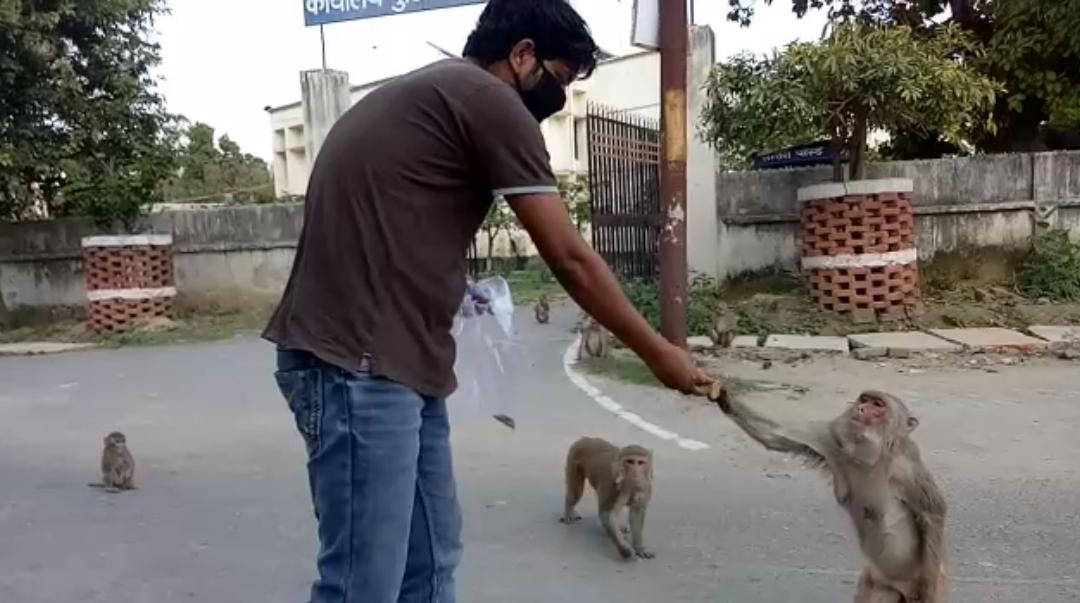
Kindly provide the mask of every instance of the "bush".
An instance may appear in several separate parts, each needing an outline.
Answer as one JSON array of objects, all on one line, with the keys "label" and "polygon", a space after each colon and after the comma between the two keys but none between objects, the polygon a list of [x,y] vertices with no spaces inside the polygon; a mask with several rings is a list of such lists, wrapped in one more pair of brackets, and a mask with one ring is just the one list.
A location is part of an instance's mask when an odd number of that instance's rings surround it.
[{"label": "bush", "polygon": [[[720,289],[713,279],[703,276],[695,276],[689,284],[687,310],[688,333],[693,336],[707,334],[722,302]],[[637,280],[623,283],[623,288],[631,302],[655,328],[660,329],[660,306],[658,282],[649,280]]]},{"label": "bush", "polygon": [[1020,292],[1031,298],[1048,298],[1055,301],[1073,302],[1080,301],[1080,245],[1071,241],[1066,230],[1047,230],[1036,236],[1031,254],[1017,271],[1016,280]]}]

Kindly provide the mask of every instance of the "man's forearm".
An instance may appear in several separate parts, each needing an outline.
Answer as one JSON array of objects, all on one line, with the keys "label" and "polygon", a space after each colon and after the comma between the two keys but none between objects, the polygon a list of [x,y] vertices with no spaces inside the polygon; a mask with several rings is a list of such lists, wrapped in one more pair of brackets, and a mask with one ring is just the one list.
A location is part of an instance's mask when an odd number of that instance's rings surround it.
[{"label": "man's forearm", "polygon": [[662,349],[663,340],[628,299],[615,276],[604,260],[588,246],[582,245],[580,249],[568,254],[560,262],[550,264],[551,269],[568,294],[589,314],[638,355],[648,362]]}]

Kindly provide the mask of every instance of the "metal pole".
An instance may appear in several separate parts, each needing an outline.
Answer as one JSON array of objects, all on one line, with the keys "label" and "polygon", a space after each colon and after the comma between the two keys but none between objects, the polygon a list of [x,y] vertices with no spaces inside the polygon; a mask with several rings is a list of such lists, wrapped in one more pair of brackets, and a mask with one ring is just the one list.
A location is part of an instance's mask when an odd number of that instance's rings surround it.
[{"label": "metal pole", "polygon": [[687,272],[686,216],[687,102],[688,20],[686,0],[660,0],[660,17],[662,155],[660,179],[662,226],[660,245],[660,281],[661,331],[664,337],[673,344],[685,347],[687,339],[687,314],[686,310]]},{"label": "metal pole", "polygon": [[327,59],[325,37],[324,31],[324,27],[321,23],[319,27],[321,45],[322,61],[322,68],[324,71],[327,70]]}]

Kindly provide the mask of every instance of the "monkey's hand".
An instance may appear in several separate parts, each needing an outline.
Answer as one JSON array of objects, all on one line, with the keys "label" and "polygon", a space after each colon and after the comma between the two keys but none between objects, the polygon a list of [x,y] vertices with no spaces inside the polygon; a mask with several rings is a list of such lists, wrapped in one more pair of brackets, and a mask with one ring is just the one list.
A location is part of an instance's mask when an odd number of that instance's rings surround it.
[{"label": "monkey's hand", "polygon": [[729,387],[724,381],[719,379],[714,381],[707,387],[697,387],[696,393],[705,397],[711,402],[717,404],[722,412],[729,415],[732,412]]},{"label": "monkey's hand", "polygon": [[641,547],[635,550],[635,554],[638,558],[645,559],[652,559],[656,556],[654,552],[644,547]]}]

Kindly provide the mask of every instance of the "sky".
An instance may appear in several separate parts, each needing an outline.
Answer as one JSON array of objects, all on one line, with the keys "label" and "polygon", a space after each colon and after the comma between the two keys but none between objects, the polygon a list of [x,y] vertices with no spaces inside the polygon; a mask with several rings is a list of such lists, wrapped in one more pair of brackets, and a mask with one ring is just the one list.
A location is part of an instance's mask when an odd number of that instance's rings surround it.
[{"label": "sky", "polygon": [[[302,0],[169,0],[170,14],[159,19],[156,25],[163,61],[159,69],[160,87],[170,111],[213,126],[219,134],[228,134],[244,151],[270,160],[272,134],[265,108],[299,101],[299,73],[321,67],[319,27],[304,27]],[[443,57],[429,43],[459,53],[483,6],[470,6],[334,24],[325,28],[328,67],[348,71],[353,85],[399,74]],[[825,18],[815,13],[800,21],[790,11],[790,2],[779,0],[772,7],[759,0],[754,24],[747,29],[726,21],[727,0],[695,0],[694,23],[710,25],[716,34],[718,60],[741,51],[766,52],[795,40],[813,40],[820,36]],[[604,49],[619,55],[637,50],[630,43],[632,0],[571,0],[590,26],[597,41]]]}]

